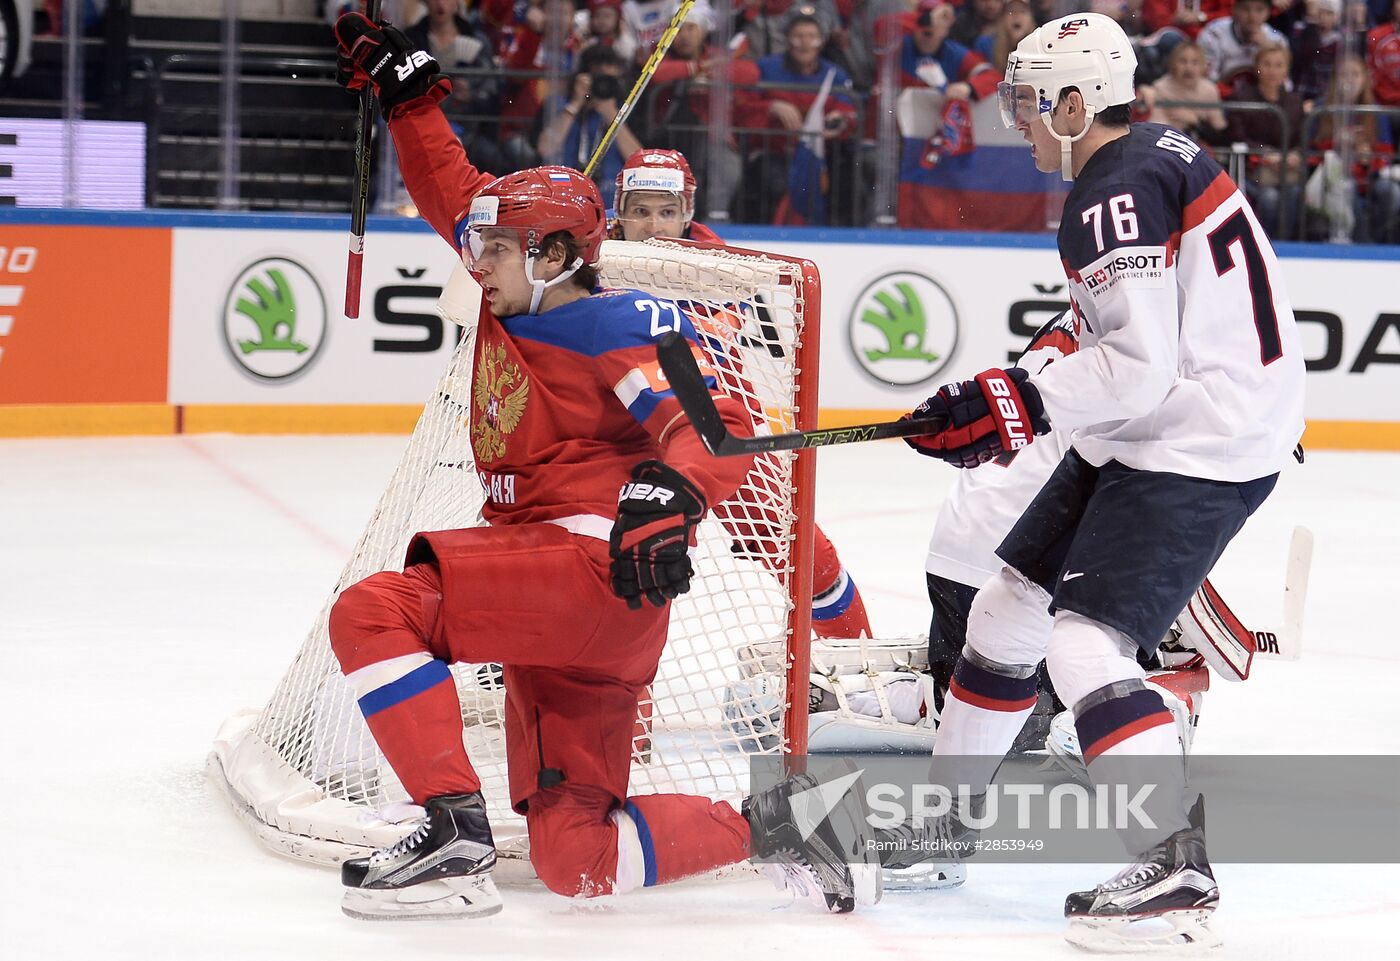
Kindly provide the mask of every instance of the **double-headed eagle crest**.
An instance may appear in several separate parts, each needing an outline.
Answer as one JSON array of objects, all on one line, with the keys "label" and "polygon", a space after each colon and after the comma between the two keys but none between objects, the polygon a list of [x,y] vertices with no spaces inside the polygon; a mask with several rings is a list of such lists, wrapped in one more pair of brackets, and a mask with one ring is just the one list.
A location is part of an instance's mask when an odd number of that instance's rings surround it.
[{"label": "double-headed eagle crest", "polygon": [[522,418],[529,394],[529,381],[517,365],[509,360],[504,344],[483,342],[477,358],[473,390],[473,411],[471,434],[474,454],[478,463],[495,461],[505,454],[507,436],[517,428]]}]

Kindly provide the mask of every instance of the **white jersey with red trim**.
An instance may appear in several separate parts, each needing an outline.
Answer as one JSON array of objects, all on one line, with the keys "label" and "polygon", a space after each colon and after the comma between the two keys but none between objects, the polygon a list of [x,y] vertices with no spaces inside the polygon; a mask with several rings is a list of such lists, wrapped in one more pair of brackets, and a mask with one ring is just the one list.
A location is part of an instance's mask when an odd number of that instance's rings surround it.
[{"label": "white jersey with red trim", "polygon": [[[927,572],[977,589],[1005,565],[996,555],[996,549],[1056,467],[1070,445],[1070,432],[1054,430],[1023,449],[1007,453],[978,469],[960,471],[941,508],[931,538],[926,563]],[[1076,321],[1071,312],[1065,312],[1037,332],[1015,365],[1035,375],[1076,352]]]},{"label": "white jersey with red trim", "polygon": [[1115,460],[1129,467],[1234,482],[1250,480],[1280,471],[1303,431],[1304,366],[1297,329],[1278,261],[1245,198],[1211,156],[1183,134],[1161,124],[1137,124],[1127,135],[1103,145],[1083,167],[1066,201],[1058,241],[1080,327],[1079,352],[1031,377],[1056,430],[1074,430],[1073,448],[1092,465]]}]

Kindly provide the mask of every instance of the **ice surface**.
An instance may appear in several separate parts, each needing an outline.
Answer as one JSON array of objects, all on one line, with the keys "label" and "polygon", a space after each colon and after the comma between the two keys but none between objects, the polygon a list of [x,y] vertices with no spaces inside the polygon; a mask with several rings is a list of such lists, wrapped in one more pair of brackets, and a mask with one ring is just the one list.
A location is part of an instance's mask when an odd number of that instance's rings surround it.
[{"label": "ice surface", "polygon": [[[402,437],[196,437],[0,441],[0,729],[4,858],[0,865],[0,942],[7,959],[250,958],[268,959],[535,958],[683,959],[1046,958],[1081,956],[1061,940],[1063,894],[1104,878],[1115,866],[1028,867],[971,865],[969,884],[952,892],[893,895],[875,909],[840,918],[789,898],[752,875],[687,883],[596,902],[567,902],[506,870],[501,885],[507,910],[493,918],[469,922],[371,925],[342,917],[335,873],[277,858],[258,845],[204,780],[203,763],[218,724],[238,707],[261,706],[290,662],[401,451]],[[1287,540],[1294,523],[1313,527],[1317,540],[1302,662],[1257,662],[1253,680],[1211,690],[1195,746],[1199,752],[1390,753],[1400,737],[1400,663],[1393,604],[1400,565],[1400,455],[1317,453],[1287,476],[1227,553],[1215,582],[1248,624],[1277,625]],[[953,471],[886,442],[820,451],[819,518],[861,586],[877,632],[889,636],[927,629],[922,567],[927,535]],[[1400,898],[1393,866],[1223,866],[1217,869],[1224,899],[1216,924],[1227,942],[1212,958],[1377,958],[1395,940]]]}]

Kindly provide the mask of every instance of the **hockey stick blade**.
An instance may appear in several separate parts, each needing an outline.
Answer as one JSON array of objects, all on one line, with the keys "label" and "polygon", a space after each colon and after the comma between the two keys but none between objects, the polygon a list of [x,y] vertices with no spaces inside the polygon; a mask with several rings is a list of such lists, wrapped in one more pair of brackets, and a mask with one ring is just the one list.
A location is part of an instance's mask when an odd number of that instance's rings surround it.
[{"label": "hockey stick blade", "polygon": [[691,351],[691,344],[679,333],[669,332],[659,339],[657,349],[658,361],[681,406],[709,451],[716,456],[736,456],[870,441],[880,439],[937,433],[946,427],[946,417],[908,419],[838,428],[786,432],[754,437],[736,437],[727,430]]}]

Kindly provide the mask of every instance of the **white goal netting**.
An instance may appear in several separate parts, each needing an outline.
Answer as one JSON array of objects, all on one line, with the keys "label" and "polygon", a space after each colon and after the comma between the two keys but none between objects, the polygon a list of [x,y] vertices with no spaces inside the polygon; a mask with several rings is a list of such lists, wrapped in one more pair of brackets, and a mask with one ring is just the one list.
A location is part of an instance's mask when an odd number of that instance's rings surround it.
[{"label": "white goal netting", "polygon": [[[692,591],[673,602],[668,645],[635,727],[631,792],[681,792],[736,800],[746,792],[749,754],[777,752],[805,736],[806,650],[810,632],[810,467],[784,452],[760,457],[737,496],[717,506],[701,526]],[[235,713],[220,730],[210,760],[210,773],[260,838],[280,853],[329,864],[397,839],[405,830],[388,819],[407,797],[374,742],[329,647],[326,625],[331,606],[342,589],[377,571],[399,568],[414,532],[477,526],[482,497],[469,439],[475,330],[469,326],[426,407],[391,480],[311,631],[265,708]],[[611,241],[605,243],[601,275],[606,286],[637,288],[683,302],[699,330],[726,391],[747,405],[761,431],[814,427],[818,284],[815,268],[807,262],[724,248]],[[493,665],[460,664],[453,667],[461,703],[466,750],[481,777],[497,834],[505,848],[524,822],[510,810],[505,775],[502,686]],[[794,696],[801,710],[787,711],[786,676],[795,659],[803,682]]]}]

